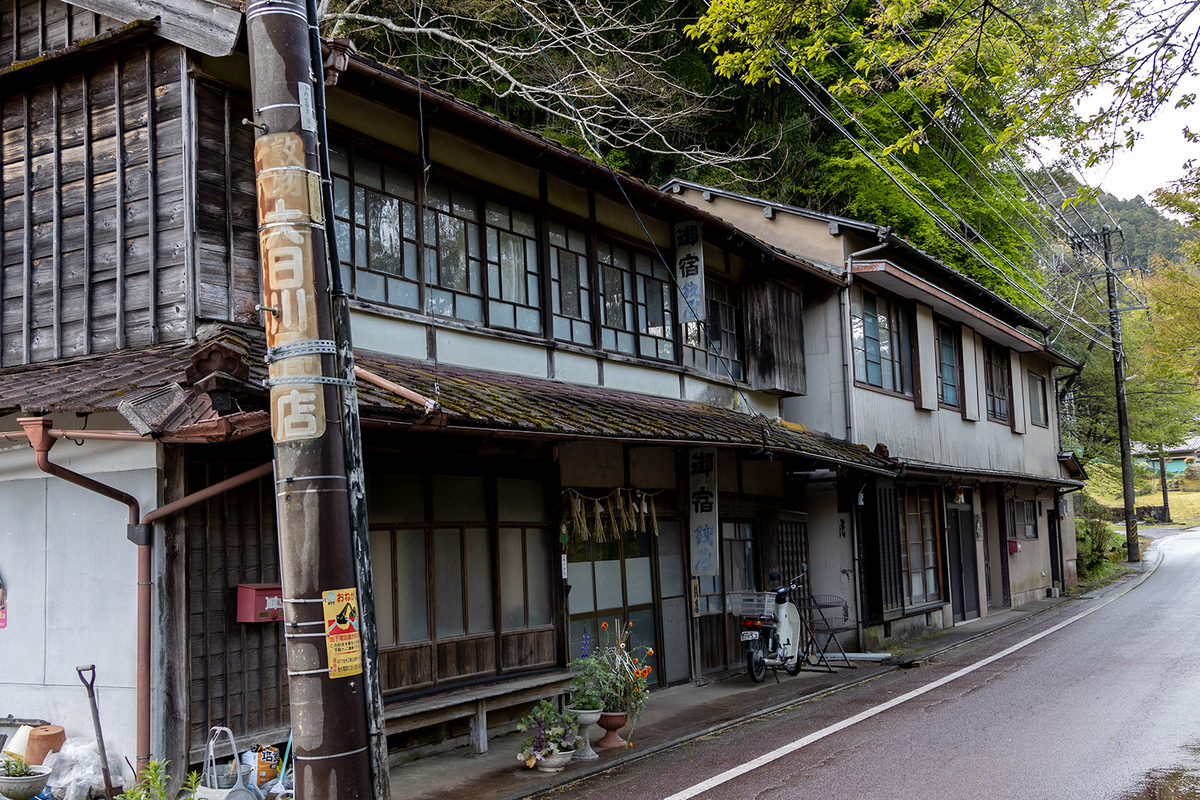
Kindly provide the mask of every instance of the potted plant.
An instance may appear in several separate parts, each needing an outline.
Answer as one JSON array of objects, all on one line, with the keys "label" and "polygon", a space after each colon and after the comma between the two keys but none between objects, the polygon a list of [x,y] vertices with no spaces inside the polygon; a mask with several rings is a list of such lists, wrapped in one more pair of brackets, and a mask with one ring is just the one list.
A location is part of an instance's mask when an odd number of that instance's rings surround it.
[{"label": "potted plant", "polygon": [[52,771],[50,767],[30,764],[18,756],[6,755],[0,763],[0,795],[11,800],[28,800],[36,796],[44,789]]},{"label": "potted plant", "polygon": [[581,644],[582,657],[570,663],[569,667],[574,673],[568,689],[569,699],[567,710],[575,714],[578,721],[581,745],[576,751],[575,760],[595,760],[599,758],[592,748],[588,733],[590,726],[596,723],[604,709],[604,698],[602,685],[604,681],[603,664],[600,659],[594,657],[590,634],[585,626]]},{"label": "potted plant", "polygon": [[517,757],[529,767],[545,772],[561,772],[574,755],[579,736],[576,715],[570,712],[559,712],[549,700],[542,700],[518,725],[518,730],[529,733]]},{"label": "potted plant", "polygon": [[588,656],[596,661],[594,672],[598,679],[600,688],[600,699],[604,709],[597,723],[606,730],[606,735],[595,744],[600,747],[618,747],[632,745],[617,734],[622,727],[634,724],[648,701],[647,683],[652,669],[645,661],[654,651],[645,647],[632,647],[629,642],[633,622],[625,623],[612,644],[608,643],[610,634],[608,622],[601,622],[603,646]]},{"label": "potted plant", "polygon": [[[116,800],[172,800],[177,797],[169,791],[170,777],[166,770],[166,762],[151,760],[142,772],[137,784],[131,789],[118,796]],[[185,780],[176,800],[194,800],[201,783],[201,776],[199,772],[191,772]]]}]

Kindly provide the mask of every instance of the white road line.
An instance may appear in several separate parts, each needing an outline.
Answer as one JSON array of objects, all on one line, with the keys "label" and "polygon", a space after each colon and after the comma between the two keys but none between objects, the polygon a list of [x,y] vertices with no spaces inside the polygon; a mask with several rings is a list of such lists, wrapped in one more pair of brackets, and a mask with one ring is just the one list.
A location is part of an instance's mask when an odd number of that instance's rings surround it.
[{"label": "white road line", "polygon": [[[1142,582],[1138,581],[1124,588],[1113,596],[1081,613],[991,656],[907,693],[801,738],[670,796],[664,800],[687,800],[801,749],[811,744],[941,687],[1038,641],[1095,612],[1121,597]],[[1161,553],[1157,562],[1161,563]]]}]

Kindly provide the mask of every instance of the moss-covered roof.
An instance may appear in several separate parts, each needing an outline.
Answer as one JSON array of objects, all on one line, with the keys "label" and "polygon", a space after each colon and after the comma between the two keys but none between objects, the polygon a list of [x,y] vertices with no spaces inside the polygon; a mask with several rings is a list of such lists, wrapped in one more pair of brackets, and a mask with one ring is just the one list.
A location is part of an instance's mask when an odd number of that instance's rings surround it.
[{"label": "moss-covered roof", "polygon": [[[436,411],[429,414],[422,405],[364,380],[357,382],[361,412],[376,419],[457,429],[502,430],[558,440],[587,438],[735,447],[800,457],[824,464],[894,474],[897,464],[862,447],[779,420],[696,402],[433,363],[362,351],[356,353],[357,366],[438,402]],[[188,342],[9,369],[0,371],[0,414],[112,411],[121,401],[172,383],[188,385],[187,373],[195,355],[214,341],[250,367],[245,387],[248,403],[266,401],[263,335],[256,330],[224,325],[204,328],[198,339]]]}]

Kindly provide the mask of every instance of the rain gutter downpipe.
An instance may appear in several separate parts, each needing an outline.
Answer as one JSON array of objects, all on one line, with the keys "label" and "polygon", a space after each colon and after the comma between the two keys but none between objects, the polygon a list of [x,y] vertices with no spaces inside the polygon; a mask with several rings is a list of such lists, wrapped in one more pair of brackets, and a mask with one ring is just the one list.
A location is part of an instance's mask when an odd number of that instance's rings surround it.
[{"label": "rain gutter downpipe", "polygon": [[43,416],[17,419],[36,454],[36,464],[41,471],[126,505],[128,509],[127,535],[138,547],[137,610],[136,704],[137,710],[136,733],[136,754],[137,770],[140,775],[150,758],[150,689],[151,667],[150,641],[151,621],[151,545],[150,526],[140,524],[140,503],[132,495],[50,462],[48,453],[56,440],[50,434],[52,420]]},{"label": "rain gutter downpipe", "polygon": [[[842,338],[842,350],[845,408],[845,440],[853,444],[854,416],[852,360],[852,330],[851,305],[849,295],[853,282],[853,259],[884,250],[888,247],[891,234],[890,228],[877,228],[876,232],[880,243],[874,246],[847,254],[845,262],[845,282],[839,291],[840,329],[844,331]],[[861,511],[859,501],[866,484],[854,495],[851,515],[854,589],[856,604],[856,625],[857,647],[862,650],[864,629],[862,617],[865,601],[860,573],[861,567],[860,539],[861,533],[860,519]]]},{"label": "rain gutter downpipe", "polygon": [[[51,431],[52,420],[43,416],[17,419],[34,450],[38,468],[48,474],[126,505],[128,509],[127,537],[138,546],[137,657],[136,699],[137,714],[136,731],[136,767],[139,777],[151,758],[151,689],[152,555],[153,523],[170,515],[240,486],[271,474],[275,465],[272,461],[193,493],[141,516],[139,501],[127,493],[51,462],[48,453],[56,440],[58,431]],[[108,440],[142,438],[115,435],[103,437]],[[102,438],[93,434],[86,438]]]}]

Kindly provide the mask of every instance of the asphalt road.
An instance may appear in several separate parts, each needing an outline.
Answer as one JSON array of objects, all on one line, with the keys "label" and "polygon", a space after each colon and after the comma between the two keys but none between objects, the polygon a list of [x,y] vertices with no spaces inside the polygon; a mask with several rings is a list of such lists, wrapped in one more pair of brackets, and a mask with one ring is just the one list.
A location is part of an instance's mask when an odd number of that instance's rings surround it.
[{"label": "asphalt road", "polygon": [[909,798],[1119,799],[1200,797],[1200,531],[1170,536],[1159,543],[1164,558],[1155,573],[1120,597],[1130,580],[1111,587],[1099,597],[1068,602],[1026,622],[943,654],[921,668],[899,671],[559,788],[556,793],[568,797],[748,799],[816,798],[830,800],[876,797]]}]

